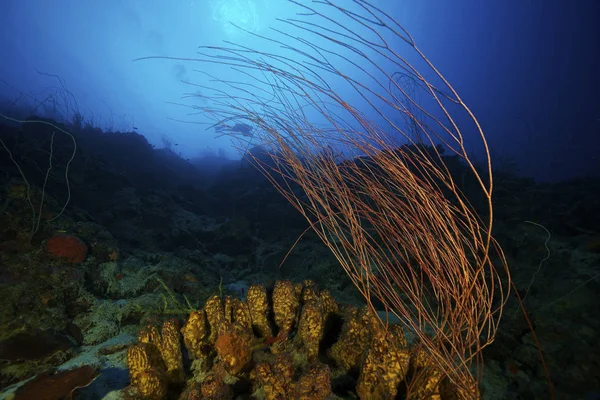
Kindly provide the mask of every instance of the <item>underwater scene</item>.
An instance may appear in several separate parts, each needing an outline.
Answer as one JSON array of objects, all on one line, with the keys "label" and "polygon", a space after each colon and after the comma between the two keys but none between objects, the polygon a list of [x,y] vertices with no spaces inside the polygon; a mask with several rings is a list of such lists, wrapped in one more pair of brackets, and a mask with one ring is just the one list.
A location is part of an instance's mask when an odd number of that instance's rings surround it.
[{"label": "underwater scene", "polygon": [[0,399],[23,400],[327,400],[475,400],[600,399],[600,104],[599,96],[600,3],[594,0],[521,2],[410,0],[107,0],[102,2],[7,0],[0,10]]}]

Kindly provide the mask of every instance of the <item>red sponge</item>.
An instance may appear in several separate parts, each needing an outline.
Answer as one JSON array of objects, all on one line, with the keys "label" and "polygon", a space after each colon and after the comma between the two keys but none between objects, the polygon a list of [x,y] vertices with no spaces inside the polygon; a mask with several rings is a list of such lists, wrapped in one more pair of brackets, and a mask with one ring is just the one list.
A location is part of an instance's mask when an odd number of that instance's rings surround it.
[{"label": "red sponge", "polygon": [[46,246],[47,251],[52,255],[56,257],[61,258],[72,263],[79,263],[83,261],[87,255],[88,249],[85,243],[77,237],[70,235],[64,235],[60,234],[52,237],[47,241]]}]

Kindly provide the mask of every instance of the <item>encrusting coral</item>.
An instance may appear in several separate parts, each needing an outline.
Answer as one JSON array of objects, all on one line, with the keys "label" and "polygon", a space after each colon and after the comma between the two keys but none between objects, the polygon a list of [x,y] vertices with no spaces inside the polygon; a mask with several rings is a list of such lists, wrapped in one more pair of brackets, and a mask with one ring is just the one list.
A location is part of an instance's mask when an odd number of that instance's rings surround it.
[{"label": "encrusting coral", "polygon": [[[192,312],[184,326],[179,331],[176,320],[166,320],[161,327],[147,326],[138,333],[138,343],[129,348],[128,357],[131,385],[126,391],[129,398],[155,400],[173,398],[184,400],[202,399],[225,400],[244,394],[260,399],[325,400],[335,391],[346,392],[354,391],[361,400],[390,399],[402,394],[418,399],[463,400],[480,398],[476,382],[469,388],[457,388],[439,371],[433,368],[417,345],[409,346],[401,326],[395,325],[384,326],[368,307],[360,310],[350,306],[340,307],[328,291],[321,291],[310,281],[295,285],[288,281],[278,281],[270,295],[264,285],[251,285],[246,300],[215,296],[208,299],[203,309]],[[419,374],[423,376],[418,386],[408,389],[403,383],[408,374]],[[343,327],[330,323],[332,319],[343,323]],[[188,368],[183,360],[189,358],[192,362]]]}]

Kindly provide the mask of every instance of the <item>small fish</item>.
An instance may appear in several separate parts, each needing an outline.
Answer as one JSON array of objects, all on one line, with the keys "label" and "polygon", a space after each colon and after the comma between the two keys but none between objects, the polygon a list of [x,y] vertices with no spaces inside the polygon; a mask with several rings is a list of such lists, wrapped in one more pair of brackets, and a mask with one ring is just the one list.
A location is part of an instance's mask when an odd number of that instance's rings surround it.
[{"label": "small fish", "polygon": [[223,124],[219,124],[215,126],[215,132],[220,133],[224,135],[235,135],[239,134],[246,137],[253,137],[253,128],[251,125],[243,123],[237,123],[233,126]]}]

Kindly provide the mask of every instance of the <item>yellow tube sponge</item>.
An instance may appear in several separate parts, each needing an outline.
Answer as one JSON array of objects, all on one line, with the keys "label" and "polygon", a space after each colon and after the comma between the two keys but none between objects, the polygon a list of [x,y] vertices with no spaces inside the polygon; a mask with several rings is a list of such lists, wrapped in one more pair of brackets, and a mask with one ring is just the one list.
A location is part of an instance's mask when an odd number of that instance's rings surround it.
[{"label": "yellow tube sponge", "polygon": [[301,303],[307,303],[311,301],[319,301],[319,291],[317,285],[314,281],[310,280],[305,280],[303,283],[303,287],[301,297]]},{"label": "yellow tube sponge", "polygon": [[141,343],[152,343],[156,345],[160,343],[161,336],[159,331],[157,327],[153,325],[147,325],[140,330],[138,334],[138,341]]},{"label": "yellow tube sponge", "polygon": [[159,351],[155,345],[150,343],[138,343],[128,349],[127,357],[131,384],[139,393],[145,399],[156,400],[160,400],[166,397],[167,389],[167,380],[164,371],[163,363]]},{"label": "yellow tube sponge", "polygon": [[355,309],[351,308],[346,311],[346,321],[343,326],[339,340],[330,348],[329,355],[344,372],[359,367],[364,355],[368,348],[371,338],[371,327],[373,324],[373,317],[368,309],[363,309],[359,314]]},{"label": "yellow tube sponge", "polygon": [[152,400],[161,400],[166,398],[167,388],[166,380],[161,371],[151,369],[140,373],[139,380],[137,387],[143,399]]},{"label": "yellow tube sponge", "polygon": [[207,300],[204,308],[209,325],[210,329],[209,340],[210,343],[214,343],[221,332],[227,325],[223,304],[220,298],[216,294]]},{"label": "yellow tube sponge", "polygon": [[223,304],[224,316],[226,322],[229,323],[233,322],[234,315],[234,311],[240,301],[239,299],[229,296],[225,296],[222,301]]},{"label": "yellow tube sponge", "polygon": [[339,311],[339,307],[337,303],[334,298],[328,290],[322,290],[319,295],[320,302],[322,306],[325,318],[331,314],[338,313]]},{"label": "yellow tube sponge", "polygon": [[[227,400],[235,398],[231,389],[228,385],[224,383],[222,377],[218,376],[218,374],[211,373],[202,381],[201,388],[201,395],[200,399],[207,400]],[[185,399],[191,400],[193,398],[189,397]]]},{"label": "yellow tube sponge", "polygon": [[315,364],[310,366],[306,372],[302,374],[295,386],[293,400],[326,400],[331,394],[331,376],[329,367],[323,364]]},{"label": "yellow tube sponge", "polygon": [[410,363],[410,353],[408,349],[397,344],[402,342],[401,338],[397,339],[391,329],[386,331],[382,326],[379,325],[374,327],[370,346],[362,365],[356,388],[357,394],[361,400],[382,400],[395,398],[397,394],[397,386],[405,379]]},{"label": "yellow tube sponge", "polygon": [[313,301],[306,302],[302,308],[298,329],[298,336],[302,343],[306,352],[309,361],[312,362],[317,361],[319,349],[319,344],[322,338],[325,322],[323,312],[319,301]]},{"label": "yellow tube sponge", "polygon": [[295,322],[299,306],[299,299],[296,295],[294,285],[289,280],[276,281],[272,295],[274,319],[279,329],[278,337],[287,338]]},{"label": "yellow tube sponge", "polygon": [[194,359],[204,359],[209,351],[207,350],[209,333],[209,327],[204,310],[199,310],[191,313],[185,325],[181,330],[186,347]]},{"label": "yellow tube sponge", "polygon": [[422,346],[416,345],[412,349],[412,365],[415,374],[419,376],[417,383],[412,389],[410,393],[411,397],[417,400],[441,400],[441,384],[443,379],[443,375],[436,365],[431,359],[431,355],[428,354]]},{"label": "yellow tube sponge", "polygon": [[268,304],[267,293],[264,285],[255,284],[249,287],[247,294],[247,300],[253,327],[256,329],[261,337],[268,338],[273,336],[271,328],[268,319]]},{"label": "yellow tube sponge", "polygon": [[243,328],[250,333],[252,333],[252,321],[248,304],[246,301],[239,301],[234,305],[233,312],[233,321],[239,326]]},{"label": "yellow tube sponge", "polygon": [[161,334],[161,340],[159,348],[160,352],[165,364],[168,378],[170,382],[177,383],[182,383],[185,379],[185,375],[183,367],[183,359],[179,331],[177,323],[173,318],[163,323]]},{"label": "yellow tube sponge", "polygon": [[[420,400],[442,400],[440,387],[443,376],[438,368],[430,367],[420,372],[424,374],[422,378],[418,380],[420,385],[411,390],[411,399]],[[469,398],[469,400],[473,400],[473,398]]]},{"label": "yellow tube sponge", "polygon": [[283,355],[278,355],[272,365],[263,361],[255,366],[255,372],[257,380],[261,385],[265,395],[266,400],[272,400],[289,399],[294,386],[292,381],[294,373],[294,369],[292,361],[289,356]]}]

